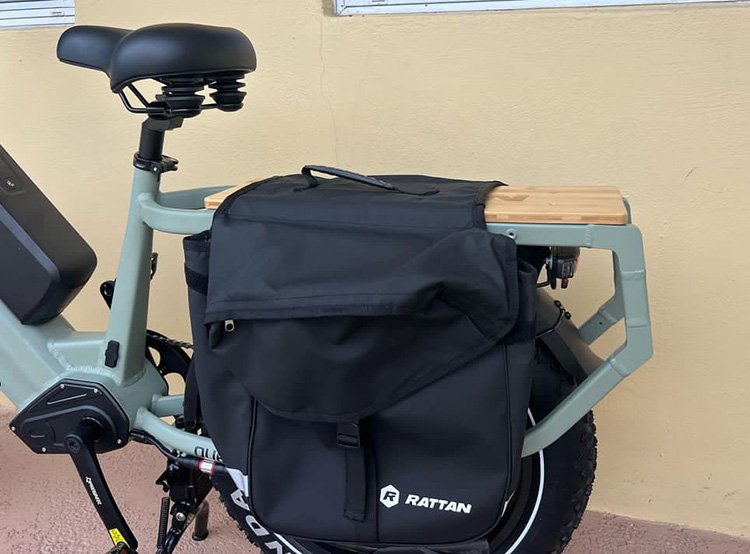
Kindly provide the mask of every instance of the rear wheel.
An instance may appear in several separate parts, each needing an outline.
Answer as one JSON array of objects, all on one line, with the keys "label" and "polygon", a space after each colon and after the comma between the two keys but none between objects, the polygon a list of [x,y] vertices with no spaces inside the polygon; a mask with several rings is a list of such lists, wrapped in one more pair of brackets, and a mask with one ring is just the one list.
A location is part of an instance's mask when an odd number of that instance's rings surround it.
[{"label": "rear wheel", "polygon": [[[560,553],[565,549],[580,521],[591,493],[596,465],[596,441],[593,414],[589,412],[561,438],[543,451],[524,459],[518,486],[502,520],[487,536],[492,554],[547,554]],[[231,479],[218,476],[214,483],[230,516],[236,520],[249,541],[268,554],[304,554],[311,552],[318,554],[342,554],[346,551],[327,544],[296,541],[275,534],[257,522],[250,511],[246,500]],[[530,408],[530,418],[543,419],[576,385],[544,346],[540,345],[536,354]]]}]

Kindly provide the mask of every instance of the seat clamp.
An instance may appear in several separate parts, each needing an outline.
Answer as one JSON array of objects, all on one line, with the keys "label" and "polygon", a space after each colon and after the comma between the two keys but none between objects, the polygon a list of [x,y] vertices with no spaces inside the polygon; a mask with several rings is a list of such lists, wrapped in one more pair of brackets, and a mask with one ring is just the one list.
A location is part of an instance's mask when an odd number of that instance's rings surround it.
[{"label": "seat clamp", "polygon": [[358,422],[353,422],[349,423],[344,423],[338,424],[337,431],[337,441],[338,445],[344,448],[350,448],[357,449],[361,447],[360,426]]},{"label": "seat clamp", "polygon": [[168,156],[162,156],[160,161],[147,160],[136,153],[134,157],[133,165],[138,169],[148,171],[152,173],[159,174],[165,173],[171,171],[176,171],[178,168],[178,160]]}]

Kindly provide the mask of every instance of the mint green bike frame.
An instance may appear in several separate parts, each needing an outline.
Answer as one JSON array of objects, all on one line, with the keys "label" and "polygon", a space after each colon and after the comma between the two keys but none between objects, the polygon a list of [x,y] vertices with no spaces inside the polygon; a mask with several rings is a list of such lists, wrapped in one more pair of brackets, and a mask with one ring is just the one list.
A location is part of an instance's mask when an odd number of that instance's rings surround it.
[{"label": "mint green bike frame", "polygon": [[[61,316],[43,325],[26,326],[0,301],[0,388],[20,411],[43,392],[65,379],[76,379],[100,384],[114,396],[128,416],[131,428],[144,431],[170,449],[203,458],[219,460],[219,455],[210,439],[181,431],[161,418],[183,413],[183,396],[168,394],[168,386],[152,364],[144,358],[150,279],[150,263],[154,231],[186,235],[200,232],[211,227],[213,212],[203,208],[204,197],[227,187],[206,188],[166,193],[159,192],[160,175],[136,168],[124,241],[122,248],[108,328],[105,332],[78,332]],[[630,222],[625,225],[488,224],[488,231],[510,237],[519,245],[570,246],[611,250],[613,257],[615,294],[578,330],[589,345],[616,323],[624,319],[626,341],[616,350],[546,417],[527,432],[522,453],[527,456],[547,447],[560,437],[626,377],[646,362],[652,356],[652,340],[648,306],[645,265],[641,232]],[[120,342],[120,355],[114,368],[104,365],[105,347],[110,340]]]}]

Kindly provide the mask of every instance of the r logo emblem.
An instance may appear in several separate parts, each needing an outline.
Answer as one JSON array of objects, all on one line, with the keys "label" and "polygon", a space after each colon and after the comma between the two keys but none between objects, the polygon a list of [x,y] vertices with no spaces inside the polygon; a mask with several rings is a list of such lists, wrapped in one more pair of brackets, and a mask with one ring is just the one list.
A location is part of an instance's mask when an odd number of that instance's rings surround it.
[{"label": "r logo emblem", "polygon": [[400,494],[399,490],[392,485],[387,486],[382,488],[380,492],[380,502],[388,508],[392,508],[398,504],[400,500]]}]

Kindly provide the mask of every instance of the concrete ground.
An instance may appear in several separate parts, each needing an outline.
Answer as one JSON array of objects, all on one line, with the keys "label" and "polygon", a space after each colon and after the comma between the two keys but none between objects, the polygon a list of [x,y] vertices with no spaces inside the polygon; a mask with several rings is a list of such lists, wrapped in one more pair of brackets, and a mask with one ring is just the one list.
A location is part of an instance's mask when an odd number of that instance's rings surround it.
[{"label": "concrete ground", "polygon": [[[106,534],[94,511],[71,463],[65,456],[40,456],[34,454],[12,435],[8,428],[9,412],[0,412],[0,554],[75,554],[102,554],[110,548]],[[750,554],[750,542],[730,537],[668,525],[649,523],[607,514],[587,512],[566,554],[693,554]],[[153,552],[161,490],[152,484],[163,469],[163,458],[153,449],[136,444],[102,457],[102,465],[122,510],[142,544],[142,552]],[[250,547],[231,519],[224,512],[215,495],[211,500],[210,537],[203,543],[193,543],[188,536],[176,551],[182,553],[213,553],[230,554],[251,551]]]}]

